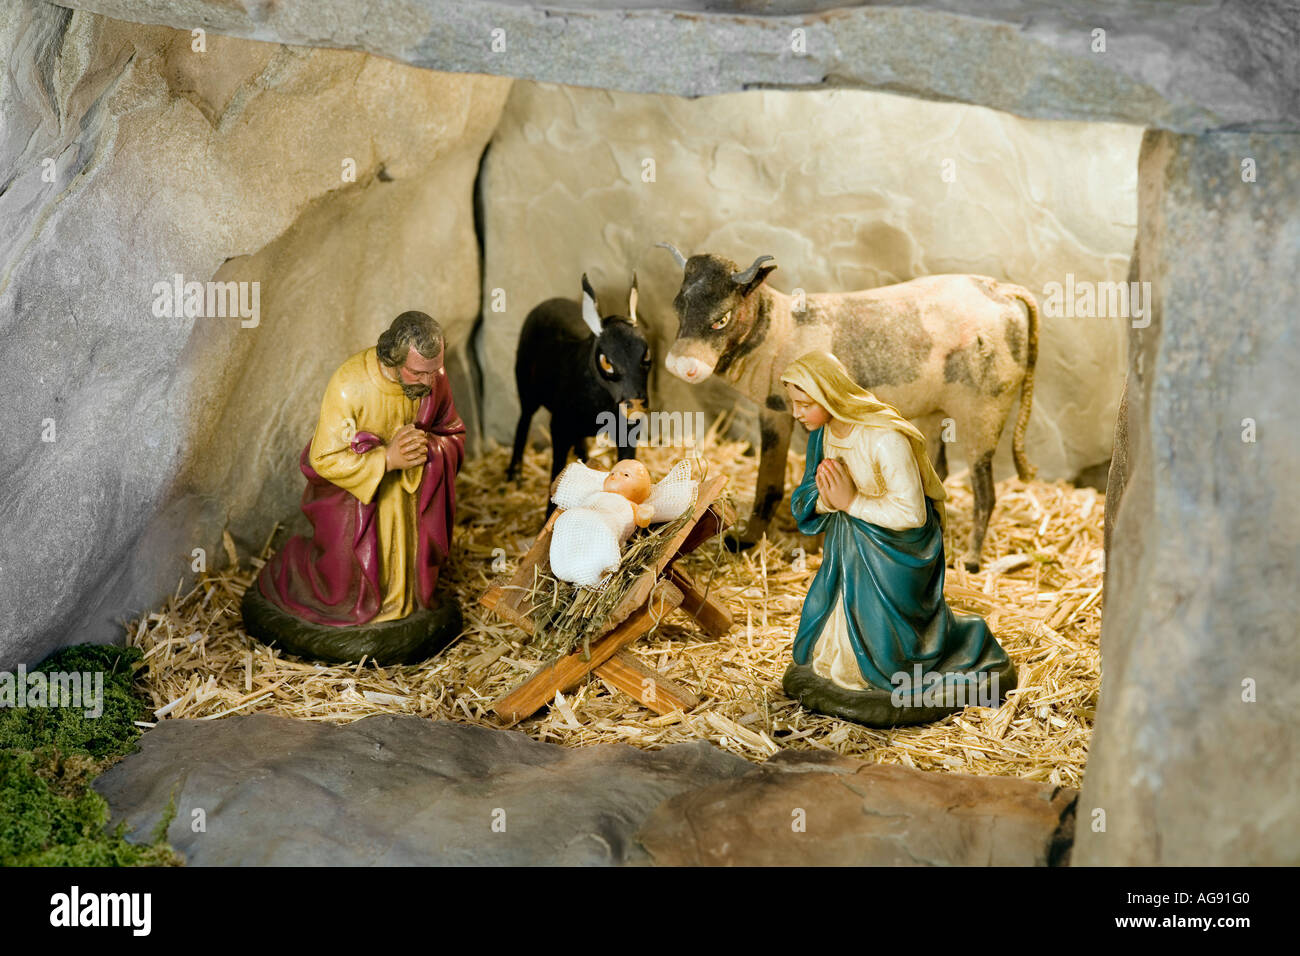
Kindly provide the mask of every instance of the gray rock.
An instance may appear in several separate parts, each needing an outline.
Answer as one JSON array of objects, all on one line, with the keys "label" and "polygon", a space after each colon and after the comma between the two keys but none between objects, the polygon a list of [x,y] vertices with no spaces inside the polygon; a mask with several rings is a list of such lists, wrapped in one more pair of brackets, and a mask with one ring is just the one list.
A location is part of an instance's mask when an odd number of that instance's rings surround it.
[{"label": "gray rock", "polygon": [[[1117,413],[1114,437],[1114,450],[1104,485],[1105,501],[1104,524],[1104,548],[1105,560],[1109,562],[1111,555],[1111,544],[1114,525],[1128,480],[1128,408],[1127,381],[1121,393],[1119,409]],[[1109,578],[1103,578],[1104,588]]]},{"label": "gray rock", "polygon": [[[1125,453],[1116,457],[1127,477],[1108,504],[1111,535],[1101,645],[1105,664],[1096,725],[1078,811],[1075,863],[1132,865],[1294,865],[1300,862],[1299,763],[1300,661],[1294,636],[1300,615],[1300,513],[1294,500],[1300,457],[1295,390],[1300,378],[1300,343],[1295,332],[1300,300],[1300,145],[1295,135],[1216,133],[1195,138],[1148,131],[1140,159],[1139,272],[1155,293],[1151,326],[1131,331]],[[1242,163],[1255,164],[1256,182],[1242,181]]]},{"label": "gray rock", "polygon": [[[987,106],[1035,118],[1119,121],[1189,133],[1224,126],[1300,129],[1300,22],[1288,0],[1122,4],[1074,0],[919,0],[885,5],[817,0],[676,0],[676,10],[655,9],[662,0],[568,0],[561,4],[443,0],[382,0],[365,4],[303,0],[74,0],[71,5],[121,18],[188,29],[194,26],[254,39],[361,49],[433,69],[514,76],[601,88],[695,96],[762,87],[858,87]],[[1093,52],[1094,30],[1105,30],[1105,52]],[[796,52],[792,30],[805,30],[806,51]],[[503,30],[504,48],[493,46],[493,30]]]},{"label": "gray rock", "polygon": [[815,866],[871,865],[1038,866],[1062,864],[1068,853],[1077,791],[1010,778],[926,772],[896,765],[878,765],[825,756],[795,755],[785,751],[755,773],[677,795],[656,809],[637,835],[656,865]]},{"label": "gray rock", "polygon": [[[1104,553],[1106,562],[1110,559],[1112,533],[1128,478],[1128,420],[1129,416],[1127,396],[1128,386],[1127,376],[1121,391],[1115,423],[1111,460],[1105,481],[1101,487],[1105,494],[1104,529]],[[1138,243],[1136,239],[1130,260],[1127,281],[1131,284],[1140,281],[1141,275],[1138,253]],[[1136,354],[1130,357],[1130,364],[1135,363],[1137,359]]]},{"label": "gray rock", "polygon": [[[172,799],[177,810],[167,837],[192,865],[581,865],[822,864],[1044,865],[1065,860],[1075,792],[1012,779],[923,772],[814,753],[781,753],[760,768],[701,741],[649,752],[623,745],[568,748],[537,742],[521,733],[403,716],[373,717],[340,727],[259,714],[213,721],[166,720],[142,736],[138,750],[113,766],[93,784],[111,805],[111,827],[125,820],[132,838],[148,838]],[[796,808],[805,812],[806,830],[791,828]]]},{"label": "gray rock", "polygon": [[[649,753],[619,744],[573,749],[537,742],[520,733],[409,717],[373,717],[339,727],[263,715],[208,721],[165,721],[142,736],[138,752],[123,759],[94,782],[111,806],[113,825],[124,819],[133,834],[147,839],[173,794],[178,812],[167,836],[191,865],[600,865],[645,862],[631,836],[653,808],[679,792],[752,773],[752,764],[700,741]],[[193,832],[198,809],[205,815],[206,832]]]}]

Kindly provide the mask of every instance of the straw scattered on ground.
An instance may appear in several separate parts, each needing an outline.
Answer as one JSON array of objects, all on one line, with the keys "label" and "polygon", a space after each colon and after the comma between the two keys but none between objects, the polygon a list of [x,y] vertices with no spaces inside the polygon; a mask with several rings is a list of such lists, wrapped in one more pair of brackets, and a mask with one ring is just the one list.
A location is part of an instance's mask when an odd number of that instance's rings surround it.
[{"label": "straw scattered on ground", "polygon": [[[1092,489],[1011,479],[1001,483],[979,574],[949,567],[946,591],[951,607],[983,614],[1019,670],[1019,688],[997,709],[972,707],[929,726],[878,731],[807,711],[782,693],[781,682],[804,597],[821,561],[813,542],[797,534],[786,507],[762,546],[734,556],[709,543],[683,564],[730,606],[737,625],[723,640],[706,637],[684,614],[675,613],[630,648],[644,663],[699,694],[702,703],[690,714],[655,715],[595,676],[516,728],[538,739],[573,746],[620,742],[648,749],[702,739],[759,762],[786,748],[823,750],[870,761],[985,775],[1014,776],[1078,788],[1081,782],[1100,681],[1099,637],[1102,587],[1102,497]],[[496,580],[512,573],[542,525],[549,478],[549,452],[529,452],[518,486],[504,482],[508,451],[498,447],[466,465],[458,480],[457,526],[453,560],[443,579],[460,596],[468,628],[460,640],[433,660],[417,666],[323,665],[294,658],[246,636],[237,612],[242,593],[267,556],[238,556],[227,538],[227,569],[203,574],[194,588],[129,626],[128,643],[141,648],[150,665],[145,680],[159,719],[218,719],[229,715],[268,712],[298,719],[345,723],[376,714],[399,713],[499,727],[490,704],[530,675],[545,657],[518,628],[498,620],[476,600]],[[748,513],[757,461],[745,444],[717,440],[713,431],[701,449],[713,471],[727,472],[739,515]],[[963,472],[950,477],[947,553],[959,555],[970,531],[971,494]],[[679,449],[645,449],[642,458],[658,478],[684,453]],[[791,454],[787,471],[791,484],[802,476],[803,460]]]}]

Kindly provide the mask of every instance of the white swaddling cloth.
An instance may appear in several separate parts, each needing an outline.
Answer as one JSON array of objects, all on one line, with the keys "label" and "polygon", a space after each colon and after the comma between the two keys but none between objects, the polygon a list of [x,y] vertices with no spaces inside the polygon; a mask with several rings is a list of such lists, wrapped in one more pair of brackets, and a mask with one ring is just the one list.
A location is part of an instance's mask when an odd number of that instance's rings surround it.
[{"label": "white swaddling cloth", "polygon": [[[583,587],[594,587],[619,566],[623,547],[635,527],[635,505],[620,494],[602,490],[609,473],[575,462],[565,468],[558,479],[552,501],[563,510],[553,526],[549,554],[551,569],[556,578]],[[653,486],[646,503],[653,507],[652,523],[668,522],[682,516],[694,503],[699,483],[690,478],[690,462],[684,460],[676,464],[662,480]]]}]

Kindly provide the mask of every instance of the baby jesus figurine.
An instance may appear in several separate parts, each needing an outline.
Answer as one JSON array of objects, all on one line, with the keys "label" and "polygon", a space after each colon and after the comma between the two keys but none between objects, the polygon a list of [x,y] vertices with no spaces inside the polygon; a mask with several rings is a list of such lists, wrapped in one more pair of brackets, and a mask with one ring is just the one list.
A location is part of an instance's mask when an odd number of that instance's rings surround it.
[{"label": "baby jesus figurine", "polygon": [[552,573],[559,579],[582,587],[594,587],[619,567],[623,547],[635,527],[648,527],[652,522],[663,523],[681,516],[694,503],[698,483],[691,479],[690,461],[679,461],[659,483],[653,485],[646,466],[633,459],[620,460],[609,473],[590,468],[578,461],[569,465],[556,480],[552,499],[562,511],[553,527],[549,556]]}]

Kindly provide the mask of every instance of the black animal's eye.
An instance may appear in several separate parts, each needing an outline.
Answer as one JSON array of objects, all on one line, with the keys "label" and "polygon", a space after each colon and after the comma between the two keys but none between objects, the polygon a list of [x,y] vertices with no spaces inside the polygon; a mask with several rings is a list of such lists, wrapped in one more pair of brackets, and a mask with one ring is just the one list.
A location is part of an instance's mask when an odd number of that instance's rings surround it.
[{"label": "black animal's eye", "polygon": [[607,375],[613,375],[615,370],[613,366],[604,353],[599,353],[598,358],[599,364],[602,372]]},{"label": "black animal's eye", "polygon": [[723,330],[729,323],[732,316],[732,311],[730,309],[710,325],[713,330]]},{"label": "black animal's eye", "polygon": [[651,367],[652,363],[652,356],[648,353],[642,358],[641,364],[643,368],[647,368]]}]

